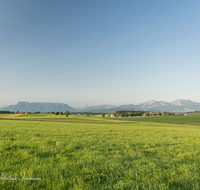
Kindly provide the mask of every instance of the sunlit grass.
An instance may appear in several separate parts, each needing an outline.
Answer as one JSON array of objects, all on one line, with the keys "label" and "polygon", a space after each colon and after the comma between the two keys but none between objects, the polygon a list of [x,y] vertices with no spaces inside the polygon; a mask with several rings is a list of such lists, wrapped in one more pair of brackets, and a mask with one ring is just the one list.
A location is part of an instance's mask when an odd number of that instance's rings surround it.
[{"label": "sunlit grass", "polygon": [[199,179],[200,163],[200,141],[199,128],[192,128],[168,125],[136,123],[119,123],[115,124],[109,123],[75,123],[59,122],[4,120],[0,120],[0,173],[4,173],[6,177],[12,174],[16,174],[19,178],[21,173],[26,173],[26,177],[37,177],[43,179],[40,181],[6,181],[0,180],[0,186],[4,189],[132,189],[198,189],[200,181]]}]

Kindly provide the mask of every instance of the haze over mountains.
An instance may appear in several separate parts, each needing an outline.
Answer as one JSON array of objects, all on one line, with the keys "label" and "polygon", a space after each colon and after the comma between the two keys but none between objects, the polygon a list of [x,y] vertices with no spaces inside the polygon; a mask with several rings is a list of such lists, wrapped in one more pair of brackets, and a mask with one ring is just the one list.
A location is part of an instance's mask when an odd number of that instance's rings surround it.
[{"label": "haze over mountains", "polygon": [[184,112],[200,110],[200,103],[189,100],[178,99],[174,101],[170,102],[162,101],[156,101],[151,99],[151,100],[145,102],[138,105],[131,104],[125,105],[115,106],[110,105],[111,108],[103,109],[101,108],[102,106],[98,108],[98,106],[94,107],[97,109],[92,109],[94,110],[87,108],[83,110],[86,111],[90,111],[95,113],[99,113],[103,112],[108,113],[116,112],[118,110],[122,110],[145,111],[152,111],[156,112],[161,111],[161,112],[165,111],[172,112]]},{"label": "haze over mountains", "polygon": [[92,106],[81,109],[80,111],[84,112],[89,111],[97,110],[102,109],[100,110],[105,110],[113,108],[116,108],[118,106],[114,105],[95,105],[97,106]]},{"label": "haze over mountains", "polygon": [[114,105],[105,105],[87,106],[77,107],[77,109],[73,108],[66,104],[62,103],[56,103],[34,102],[31,103],[27,102],[19,102],[15,105],[11,105],[6,107],[1,108],[0,110],[15,111],[33,112],[37,111],[44,112],[59,111],[66,112],[64,111],[77,112],[84,112],[103,113],[101,112],[108,113],[112,113],[117,111],[118,110],[148,111],[152,111],[156,112],[161,111],[161,112],[165,111],[172,112],[184,112],[200,110],[200,103],[189,100],[179,99],[171,102],[161,101],[156,101],[151,99],[151,100],[145,102],[138,105],[131,104],[127,105],[122,105],[118,106]]}]

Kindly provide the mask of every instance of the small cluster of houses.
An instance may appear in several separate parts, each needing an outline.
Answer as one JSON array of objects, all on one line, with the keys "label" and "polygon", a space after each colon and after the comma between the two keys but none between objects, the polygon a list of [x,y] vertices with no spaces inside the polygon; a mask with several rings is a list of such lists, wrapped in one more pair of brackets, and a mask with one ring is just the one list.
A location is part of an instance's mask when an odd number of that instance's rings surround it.
[{"label": "small cluster of houses", "polygon": [[146,116],[159,116],[159,113],[148,112],[150,113],[148,114],[143,114],[144,118]]},{"label": "small cluster of houses", "polygon": [[17,112],[17,114],[31,114],[31,112]]},{"label": "small cluster of houses", "polygon": [[[159,116],[161,114],[157,113],[150,112],[147,114],[143,114],[144,118],[146,116]],[[118,117],[126,117],[126,115],[125,114],[122,114],[118,115]],[[109,116],[114,117],[115,117],[114,113],[113,113]]]},{"label": "small cluster of houses", "polygon": [[[125,114],[121,114],[119,115],[117,116],[119,117],[126,117]],[[115,115],[113,113],[109,116],[114,117],[115,117]]]}]

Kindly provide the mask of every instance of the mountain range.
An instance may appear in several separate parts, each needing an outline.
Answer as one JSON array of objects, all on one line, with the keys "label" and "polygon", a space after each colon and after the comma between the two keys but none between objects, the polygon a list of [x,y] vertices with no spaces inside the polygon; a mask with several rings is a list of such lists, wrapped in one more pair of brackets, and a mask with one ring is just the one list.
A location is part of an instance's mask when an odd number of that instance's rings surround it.
[{"label": "mountain range", "polygon": [[165,111],[172,112],[186,112],[191,111],[200,110],[200,103],[189,100],[179,99],[176,100],[171,102],[161,101],[156,101],[152,99],[138,105],[131,104],[125,105],[115,106],[117,105],[105,105],[87,106],[77,107],[77,109],[73,108],[66,104],[62,103],[57,103],[35,102],[31,102],[33,103],[25,102],[19,102],[15,105],[11,105],[6,107],[0,108],[0,110],[15,111],[33,112],[37,111],[44,112],[59,111],[66,112],[64,111],[77,112],[84,112],[103,113],[101,112],[108,113],[112,113],[117,111],[118,110],[148,111],[152,111],[156,112],[161,111],[161,112]]},{"label": "mountain range", "polygon": [[165,111],[170,112],[184,112],[200,110],[200,103],[191,101],[191,100],[178,99],[174,101],[170,102],[162,101],[156,101],[152,99],[138,105],[130,104],[126,105],[122,105],[106,109],[97,108],[93,110],[90,110],[90,111],[95,113],[99,113],[103,112],[108,113],[116,112],[118,110],[122,110],[145,111],[150,111],[157,112],[161,111],[161,112]]}]

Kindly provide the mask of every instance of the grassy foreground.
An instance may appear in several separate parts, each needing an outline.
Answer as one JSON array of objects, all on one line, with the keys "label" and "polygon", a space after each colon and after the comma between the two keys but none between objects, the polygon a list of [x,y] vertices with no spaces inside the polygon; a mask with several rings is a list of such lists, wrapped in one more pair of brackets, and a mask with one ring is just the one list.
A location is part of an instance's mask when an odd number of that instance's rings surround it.
[{"label": "grassy foreground", "polygon": [[[53,189],[57,190],[62,189],[150,189],[200,189],[200,128],[183,126],[178,125],[156,124],[123,121],[124,117],[120,120],[112,120],[113,123],[108,123],[109,119],[97,117],[83,118],[78,121],[71,117],[72,122],[55,122],[52,115],[52,121],[37,121],[37,119],[29,121],[23,120],[0,120],[0,173],[3,173],[0,182],[0,189]],[[23,177],[23,172],[28,180],[21,180]],[[10,178],[18,179],[16,180],[1,180]],[[31,180],[31,178],[41,178],[41,180]],[[61,121],[66,118],[59,117]],[[82,120],[89,122],[87,123],[83,122]]]}]

